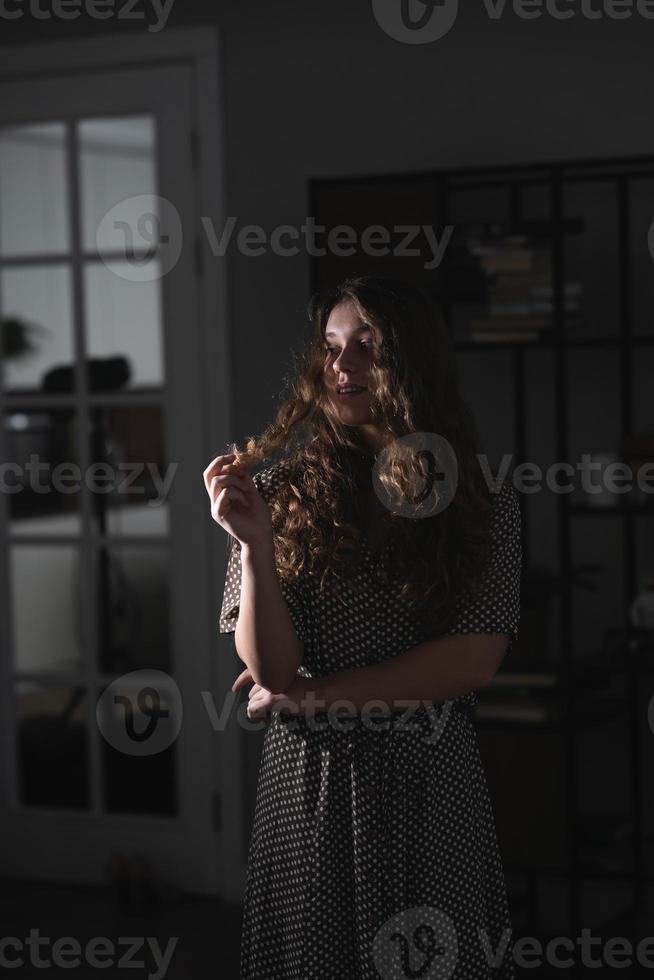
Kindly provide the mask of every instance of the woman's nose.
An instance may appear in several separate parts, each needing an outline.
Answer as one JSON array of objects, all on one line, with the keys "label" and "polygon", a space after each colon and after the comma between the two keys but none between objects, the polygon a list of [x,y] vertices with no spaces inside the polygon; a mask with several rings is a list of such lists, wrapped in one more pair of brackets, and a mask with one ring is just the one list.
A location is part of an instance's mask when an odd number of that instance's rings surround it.
[{"label": "woman's nose", "polygon": [[353,351],[350,349],[346,349],[341,351],[337,358],[333,362],[334,370],[338,373],[342,372],[346,373],[352,369],[355,363],[355,359]]}]

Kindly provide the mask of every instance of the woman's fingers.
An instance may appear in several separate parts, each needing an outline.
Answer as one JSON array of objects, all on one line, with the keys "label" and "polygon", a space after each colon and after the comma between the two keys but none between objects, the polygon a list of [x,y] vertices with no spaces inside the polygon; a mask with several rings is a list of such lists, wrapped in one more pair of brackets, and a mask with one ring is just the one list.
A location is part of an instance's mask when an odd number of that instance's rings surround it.
[{"label": "woman's fingers", "polygon": [[210,497],[214,502],[220,488],[227,486],[235,486],[241,488],[245,487],[244,475],[242,471],[235,471],[223,472],[215,475],[211,478],[210,485]]},{"label": "woman's fingers", "polygon": [[269,720],[271,713],[270,705],[262,698],[256,698],[253,700],[249,701],[247,709],[248,718],[252,720]]},{"label": "woman's fingers", "polygon": [[241,688],[248,682],[252,681],[252,675],[250,669],[246,667],[238,676],[233,683],[232,687],[232,691],[236,692]]},{"label": "woman's fingers", "polygon": [[265,708],[266,710],[270,709],[274,701],[269,691],[257,685],[257,691],[251,691],[248,696],[249,702],[249,706],[254,710],[259,710]]},{"label": "woman's fingers", "polygon": [[221,513],[227,513],[223,508],[229,500],[237,499],[249,506],[251,502],[248,495],[248,490],[247,483],[242,472],[230,472],[216,475],[211,479],[210,490],[210,497],[212,501],[212,506],[215,506],[223,489],[229,488],[237,491],[234,495],[228,494],[224,499],[221,508]]},{"label": "woman's fingers", "polygon": [[[248,700],[247,715],[250,720],[270,720],[270,711],[266,701],[267,692],[259,685],[254,683],[248,695]],[[232,686],[232,691],[236,692],[252,679],[250,668],[245,668],[238,676],[235,680]]]},{"label": "woman's fingers", "polygon": [[236,487],[230,486],[220,491],[216,499],[212,505],[212,510],[218,518],[225,518],[230,511],[232,502],[237,501],[247,508],[251,506],[250,502],[244,492]]},{"label": "woman's fingers", "polygon": [[235,488],[227,487],[219,494],[211,508],[213,514],[218,520],[223,519],[230,513],[231,507],[234,501],[238,501],[245,507],[249,506],[249,503],[242,492]]},{"label": "woman's fingers", "polygon": [[248,706],[247,715],[249,720],[254,721],[261,721],[270,722],[270,712],[266,711],[254,711]]},{"label": "woman's fingers", "polygon": [[225,454],[215,457],[203,471],[203,478],[207,491],[211,496],[211,491],[210,487],[212,477],[221,471],[224,466],[231,463],[236,459],[235,454]]}]

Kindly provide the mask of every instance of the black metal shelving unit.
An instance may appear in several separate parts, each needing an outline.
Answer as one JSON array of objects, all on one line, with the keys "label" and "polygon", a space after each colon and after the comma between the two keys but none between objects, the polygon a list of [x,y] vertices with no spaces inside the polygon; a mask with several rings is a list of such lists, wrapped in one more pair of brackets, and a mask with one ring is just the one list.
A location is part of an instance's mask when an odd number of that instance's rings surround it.
[{"label": "black metal shelving unit", "polygon": [[[499,189],[507,192],[508,213],[498,214],[496,220],[519,229],[523,216],[523,193],[536,187],[548,197],[545,218],[550,243],[553,299],[552,326],[547,336],[533,341],[480,342],[454,336],[455,347],[464,357],[467,352],[511,352],[516,459],[527,460],[525,352],[541,349],[551,351],[553,359],[554,409],[553,421],[557,459],[568,460],[571,413],[568,354],[572,350],[614,350],[620,395],[620,433],[625,438],[635,428],[632,351],[654,347],[654,334],[635,334],[632,271],[631,193],[635,181],[651,181],[651,216],[654,220],[654,156],[636,156],[622,158],[539,162],[515,165],[456,168],[408,173],[319,178],[309,181],[309,213],[320,227],[347,224],[356,229],[367,222],[388,226],[396,213],[400,225],[413,215],[427,223],[450,224],[453,194],[466,190]],[[589,514],[623,523],[624,622],[615,625],[629,636],[628,609],[635,592],[636,516],[654,513],[653,508],[621,506],[603,511],[578,504],[564,494],[557,494],[557,523],[559,567],[562,578],[559,648],[564,711],[559,730],[564,734],[566,749],[566,793],[569,840],[567,871],[554,873],[568,879],[571,935],[578,936],[581,925],[581,885],[595,876],[582,861],[577,795],[576,739],[584,724],[581,703],[584,694],[575,669],[572,548],[572,522]],[[564,291],[567,250],[575,230],[573,221],[565,215],[565,195],[570,187],[600,183],[610,185],[615,194],[615,281],[617,285],[619,329],[612,335],[571,336],[567,331]],[[423,273],[416,265],[398,258],[372,259],[359,250],[345,259],[313,257],[311,267],[312,291],[332,285],[348,274],[363,271],[382,272],[412,281],[434,292],[449,324],[458,297],[450,295],[451,262],[446,251],[444,261],[431,273]],[[629,720],[634,772],[632,783],[631,814],[633,821],[632,870],[596,874],[603,879],[631,882],[635,911],[642,907],[646,886],[653,878],[644,868],[645,854],[642,778],[642,718],[638,708],[638,683],[630,674],[624,717]],[[526,502],[521,495],[524,563],[529,562]]]}]

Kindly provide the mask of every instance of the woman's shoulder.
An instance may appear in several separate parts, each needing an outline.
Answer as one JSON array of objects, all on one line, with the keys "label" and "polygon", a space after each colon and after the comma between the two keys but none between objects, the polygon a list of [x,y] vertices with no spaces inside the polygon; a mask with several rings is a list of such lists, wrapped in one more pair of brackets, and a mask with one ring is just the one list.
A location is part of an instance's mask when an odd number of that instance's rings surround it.
[{"label": "woman's shoulder", "polygon": [[495,511],[505,512],[515,508],[518,503],[518,494],[516,488],[508,478],[502,479],[498,477],[489,488]]},{"label": "woman's shoulder", "polygon": [[294,461],[291,457],[286,457],[266,467],[253,475],[253,482],[263,497],[267,501],[272,497],[279,487],[287,481],[293,469]]},{"label": "woman's shoulder", "polygon": [[520,506],[518,493],[514,485],[507,479],[502,480],[498,478],[493,486],[489,488],[492,504],[490,528],[492,536],[502,536],[508,531],[516,529],[520,524]]}]

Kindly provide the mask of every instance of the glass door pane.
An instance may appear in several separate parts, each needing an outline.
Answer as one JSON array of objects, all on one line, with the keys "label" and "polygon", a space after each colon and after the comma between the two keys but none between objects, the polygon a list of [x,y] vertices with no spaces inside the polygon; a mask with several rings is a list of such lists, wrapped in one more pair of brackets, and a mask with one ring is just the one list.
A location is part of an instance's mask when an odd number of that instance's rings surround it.
[{"label": "glass door pane", "polygon": [[113,675],[140,669],[152,668],[166,671],[170,669],[170,623],[169,619],[170,599],[168,581],[169,559],[166,546],[121,545],[99,547],[97,553],[98,609],[97,630],[99,667],[102,674]]},{"label": "glass door pane", "polygon": [[[4,356],[2,362],[1,376],[6,390],[16,392],[39,392],[47,389],[49,373],[59,366],[72,364],[74,353],[72,303],[72,288],[70,262],[58,262],[46,265],[19,260],[5,265],[0,259],[0,303]],[[68,390],[73,386],[70,380]]]},{"label": "glass door pane", "polygon": [[164,375],[161,336],[161,303],[159,273],[151,270],[153,281],[130,281],[133,266],[123,260],[107,259],[106,264],[88,263],[85,268],[86,326],[86,339],[89,358],[121,358],[125,365],[126,379],[115,387],[123,389],[150,387],[159,388],[162,384]]},{"label": "glass door pane", "polygon": [[21,806],[72,809],[88,809],[90,804],[89,768],[88,764],[89,744],[87,719],[88,715],[88,699],[84,685],[48,686],[34,682],[21,681],[16,684],[14,695],[14,709],[16,717],[18,777],[18,801]]},{"label": "glass door pane", "polygon": [[9,528],[13,537],[40,537],[79,536],[81,529],[80,500],[81,471],[78,462],[75,408],[69,406],[45,407],[41,408],[22,407],[6,410],[4,417],[4,439],[6,460],[2,468],[1,490],[5,495]]},{"label": "glass door pane", "polygon": [[[67,744],[81,766],[87,750],[86,728],[71,734],[72,713],[58,719],[84,678],[114,677],[141,668],[170,669],[168,518],[164,428],[161,402],[164,374],[156,157],[156,128],[153,116],[114,116],[14,128],[0,132],[0,300],[5,451],[12,470],[3,474],[9,486],[7,514],[13,541],[9,553],[12,666],[16,676],[18,774],[21,798],[32,805],[86,805],[90,788],[84,778],[77,793],[38,788],[31,774],[58,767],[56,752]],[[168,813],[174,810],[174,756],[172,750],[146,763],[173,795],[165,800],[115,790],[127,763],[105,743],[98,756],[103,767],[97,784],[110,810]]]},{"label": "glass door pane", "polygon": [[69,252],[69,206],[65,125],[60,122],[4,128],[0,132],[0,254],[4,258]]},{"label": "glass door pane", "polygon": [[111,537],[139,536],[164,537],[169,531],[169,497],[176,467],[166,461],[162,405],[148,401],[141,403],[114,403],[99,399],[91,407],[91,424],[89,434],[89,450],[91,458],[98,466],[98,479],[89,479],[89,485],[103,491],[94,493],[92,509],[96,532]]},{"label": "glass door pane", "polygon": [[76,546],[44,541],[43,543],[15,544],[10,548],[11,619],[13,636],[14,670],[22,675],[39,673],[75,675],[83,671],[85,654],[88,648],[88,637],[85,632],[83,611],[84,601],[88,599],[83,588],[84,575],[80,562],[80,548]]},{"label": "glass door pane", "polygon": [[156,194],[156,131],[153,117],[146,115],[82,120],[78,128],[82,213],[82,238],[84,250],[90,252],[98,251],[105,254],[115,251],[124,253],[129,229],[116,220],[105,220],[107,214],[123,203],[139,196]]}]

